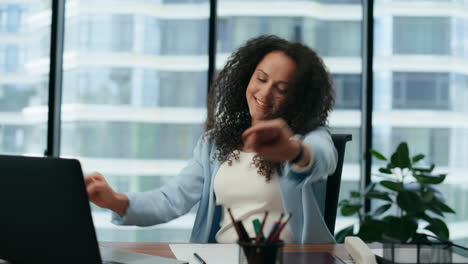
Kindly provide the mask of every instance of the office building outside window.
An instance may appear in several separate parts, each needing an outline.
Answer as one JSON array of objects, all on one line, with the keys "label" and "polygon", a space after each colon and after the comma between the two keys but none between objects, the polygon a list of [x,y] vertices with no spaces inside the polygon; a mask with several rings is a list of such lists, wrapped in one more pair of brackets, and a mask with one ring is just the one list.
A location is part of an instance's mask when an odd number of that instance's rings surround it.
[{"label": "office building outside window", "polygon": [[[114,188],[121,192],[147,191],[161,186],[173,178],[191,156],[194,145],[203,132],[203,122],[206,114],[205,106],[207,90],[208,1],[93,1],[67,0],[66,7],[64,65],[63,74],[62,133],[61,150],[63,156],[71,156],[81,159],[85,173],[100,171]],[[93,215],[99,239],[109,241],[188,241],[194,218],[194,211],[170,223],[147,228],[129,227],[119,227],[110,223],[110,212],[92,205]]]},{"label": "office building outside window", "polygon": [[[207,86],[209,0],[112,0],[106,1],[66,0],[62,96],[61,156],[79,158],[86,173],[96,170],[102,172],[116,190],[124,192],[144,191],[159,187],[173,178],[192,155],[192,148],[203,131]],[[437,164],[440,172],[449,174],[441,190],[458,214],[447,217],[453,241],[468,243],[468,198],[467,194],[468,152],[468,37],[468,0],[377,0],[374,11],[374,66],[373,147],[383,153],[390,153],[400,141],[407,141],[414,153],[426,153],[428,162]],[[340,198],[347,197],[351,189],[357,189],[360,177],[361,77],[362,8],[360,0],[319,0],[297,1],[275,0],[218,0],[216,69],[220,70],[233,50],[250,38],[263,34],[275,34],[286,39],[303,42],[317,51],[331,72],[337,95],[335,109],[330,117],[331,132],[353,134],[353,141],[347,145]],[[51,1],[7,1],[0,3],[0,153],[43,155],[46,145]],[[99,241],[188,241],[194,217],[194,211],[167,224],[145,228],[116,226],[110,223],[110,212],[92,206]],[[338,216],[336,231],[357,220]]]},{"label": "office building outside window", "polygon": [[[43,155],[46,145],[48,89],[48,71],[49,45],[37,45],[46,36],[50,36],[50,22],[41,20],[37,15],[38,12],[50,12],[51,6],[49,1],[1,1],[0,6],[0,153],[9,154],[25,154],[38,156]],[[42,54],[43,60],[36,60],[37,54]]]},{"label": "office building outside window", "polygon": [[468,57],[466,51],[468,40],[467,22],[468,18],[467,14],[468,3],[464,1],[388,1],[380,0],[375,4],[375,20],[374,107],[373,134],[374,148],[388,154],[402,141],[407,141],[412,155],[424,152],[428,164],[435,163],[438,168],[437,173],[449,173],[441,189],[449,204],[458,214],[447,216],[448,226],[451,232],[451,239],[457,242],[468,243],[468,198],[467,194],[468,172],[468,108],[465,103],[468,98]]},{"label": "office building outside window", "polygon": [[[330,117],[330,126],[333,133],[341,133],[352,134],[354,140],[347,145],[340,196],[345,198],[351,189],[357,189],[360,171],[359,158],[360,127],[361,65],[361,31],[362,11],[361,1],[341,0],[329,1],[242,1],[218,0],[217,55],[217,69],[221,69],[230,53],[250,38],[265,34],[273,34],[289,40],[302,42],[312,48],[322,57],[332,76],[337,95],[335,109]],[[346,226],[354,220],[338,217],[336,230]]]}]

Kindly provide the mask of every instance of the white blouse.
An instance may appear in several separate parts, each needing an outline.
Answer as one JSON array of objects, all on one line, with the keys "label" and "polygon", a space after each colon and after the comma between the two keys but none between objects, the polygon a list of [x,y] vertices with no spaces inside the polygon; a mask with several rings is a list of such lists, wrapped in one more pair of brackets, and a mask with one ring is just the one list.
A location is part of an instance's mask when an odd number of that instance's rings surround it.
[{"label": "white blouse", "polygon": [[[278,181],[278,177],[275,172],[268,183],[265,177],[257,173],[258,168],[252,164],[255,153],[249,153],[240,151],[239,160],[233,159],[230,167],[226,161],[221,165],[215,176],[214,183],[214,190],[216,197],[216,204],[224,207],[220,225],[220,229],[216,235],[216,240],[220,243],[234,243],[238,240],[238,236],[232,224],[231,218],[228,216],[227,208],[231,208],[231,212],[236,220],[242,220],[244,226],[250,237],[255,237],[255,233],[252,221],[257,218],[260,222],[263,220],[265,210],[269,212],[263,231],[264,235],[267,236],[276,221],[278,221],[280,214],[284,212]],[[280,238],[287,243],[292,241],[289,225],[286,226],[281,233]]]}]

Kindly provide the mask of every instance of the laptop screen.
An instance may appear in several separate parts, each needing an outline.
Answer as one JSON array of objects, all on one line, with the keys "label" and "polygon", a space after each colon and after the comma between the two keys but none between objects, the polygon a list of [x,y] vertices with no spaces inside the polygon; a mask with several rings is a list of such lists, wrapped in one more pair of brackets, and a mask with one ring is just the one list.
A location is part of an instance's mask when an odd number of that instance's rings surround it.
[{"label": "laptop screen", "polygon": [[100,263],[99,249],[94,228],[80,164],[77,160],[67,159],[29,157],[19,156],[0,156],[0,166],[1,170],[0,187],[0,259],[8,260],[17,264],[26,263],[80,263],[95,264]]}]

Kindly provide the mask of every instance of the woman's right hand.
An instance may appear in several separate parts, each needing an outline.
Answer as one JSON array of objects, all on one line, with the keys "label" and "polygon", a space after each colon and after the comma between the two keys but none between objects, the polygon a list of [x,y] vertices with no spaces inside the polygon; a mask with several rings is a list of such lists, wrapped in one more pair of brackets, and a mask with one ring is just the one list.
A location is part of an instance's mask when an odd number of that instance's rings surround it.
[{"label": "woman's right hand", "polygon": [[126,210],[128,206],[128,197],[124,194],[115,192],[110,186],[105,179],[103,175],[97,172],[93,172],[85,177],[86,190],[88,194],[89,200],[98,206],[104,208],[109,209],[115,212],[120,215],[124,215]]}]

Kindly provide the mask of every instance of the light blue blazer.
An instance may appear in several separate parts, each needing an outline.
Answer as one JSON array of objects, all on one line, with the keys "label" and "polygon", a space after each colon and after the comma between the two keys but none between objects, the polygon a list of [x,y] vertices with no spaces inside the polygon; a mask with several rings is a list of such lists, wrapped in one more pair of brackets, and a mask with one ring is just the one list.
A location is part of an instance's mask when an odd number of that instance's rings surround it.
[{"label": "light blue blazer", "polygon": [[[221,206],[217,206],[213,188],[214,178],[222,162],[214,158],[214,154],[218,151],[213,141],[206,137],[201,137],[198,142],[188,163],[174,179],[160,188],[152,191],[135,193],[128,193],[129,205],[124,216],[113,213],[112,222],[119,225],[127,225],[148,226],[167,222],[185,214],[199,201],[199,206],[191,235],[190,242],[199,243],[216,242],[214,238],[219,228],[222,210]],[[310,170],[302,173],[298,173],[292,170],[290,164],[285,164],[283,174],[279,179],[280,191],[285,211],[293,214],[289,222],[293,243],[335,243],[334,237],[329,231],[324,221],[323,217],[326,183],[323,179],[334,172],[337,162],[337,152],[333,144],[329,131],[324,127],[320,127],[305,136],[304,141],[313,151],[313,164]]]}]

